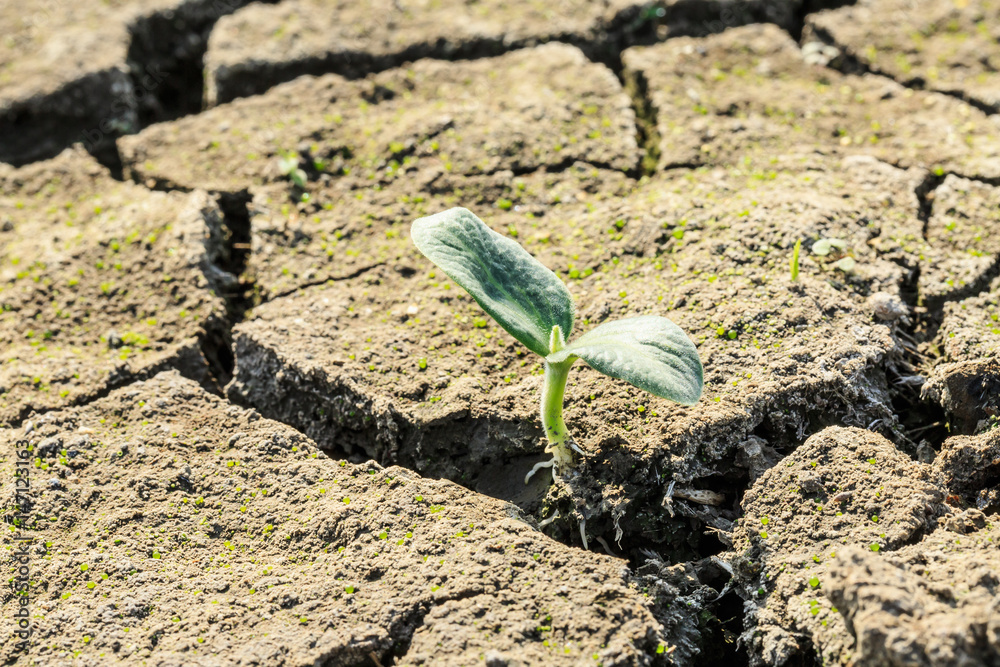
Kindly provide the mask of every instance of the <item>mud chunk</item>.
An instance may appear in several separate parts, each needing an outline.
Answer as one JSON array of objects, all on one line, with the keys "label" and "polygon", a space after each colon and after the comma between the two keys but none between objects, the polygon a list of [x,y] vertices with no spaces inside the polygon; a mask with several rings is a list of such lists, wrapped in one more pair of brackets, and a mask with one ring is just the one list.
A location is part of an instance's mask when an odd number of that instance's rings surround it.
[{"label": "mud chunk", "polygon": [[17,169],[0,167],[0,211],[17,223],[0,248],[0,303],[5,316],[0,321],[0,345],[6,350],[0,372],[0,423],[21,420],[30,412],[68,405],[171,365],[209,385],[214,383],[200,341],[221,335],[226,314],[219,285],[213,279],[225,250],[223,214],[214,200],[201,190],[188,194],[153,192],[134,184],[119,182],[82,150],[67,150],[56,158]]},{"label": "mud chunk", "polygon": [[[68,476],[56,453],[43,455],[47,477],[57,472],[60,488],[39,488],[25,528],[54,556],[32,560],[32,575],[59,588],[33,598],[35,631],[50,638],[35,659],[42,665],[61,664],[63,652],[73,650],[84,664],[104,664],[108,651],[136,651],[151,663],[191,663],[194,646],[205,661],[195,664],[238,665],[270,656],[298,665],[343,660],[412,664],[468,665],[489,649],[524,664],[578,664],[597,655],[604,664],[645,665],[660,643],[669,644],[642,597],[626,580],[621,560],[563,546],[526,524],[513,506],[480,496],[445,481],[426,480],[407,470],[331,461],[300,433],[224,402],[172,371],[128,386],[84,407],[46,413],[28,435],[19,429],[0,432],[5,452],[56,437],[68,439],[83,425],[95,432]],[[148,441],[146,455],[117,454],[124,443]],[[173,475],[190,467],[191,486],[173,483]],[[156,417],[147,420],[140,406],[158,401]],[[0,640],[4,652],[13,652],[12,634]],[[6,486],[4,502],[13,505],[13,486]],[[14,597],[3,604],[3,612],[13,614]],[[136,495],[132,483],[142,481],[145,495]]]},{"label": "mud chunk", "polygon": [[615,0],[597,3],[586,0],[554,0],[544,6],[522,0],[487,0],[472,4],[458,0],[410,4],[388,0],[322,2],[318,0],[289,0],[274,6],[256,3],[221,20],[212,36],[206,56],[206,98],[210,104],[220,104],[242,96],[261,93],[274,85],[307,73],[332,72],[352,77],[398,65],[421,58],[447,59],[476,58],[556,40],[585,45],[603,54],[607,41],[711,32],[748,22],[769,21],[791,28],[800,0],[755,1],[739,0],[721,6],[714,3],[668,3],[655,7],[636,0]]},{"label": "mud chunk", "polygon": [[931,214],[927,222],[925,236],[930,249],[924,255],[918,287],[922,304],[930,308],[939,307],[943,302],[977,294],[987,289],[990,281],[1000,272],[1000,236],[995,231],[1000,228],[1000,188],[980,182],[949,175],[931,194]]},{"label": "mud chunk", "polygon": [[425,57],[452,59],[480,56],[560,38],[570,41],[593,36],[607,10],[602,5],[580,0],[561,0],[545,10],[531,3],[490,1],[473,6],[456,0],[423,5],[419,10],[388,0],[369,0],[365,2],[319,2],[315,0],[294,0],[274,6],[256,4],[221,20],[213,34],[206,54],[207,100],[212,105],[263,92],[278,83],[321,70],[354,77]]},{"label": "mud chunk", "polygon": [[[634,170],[639,162],[631,104],[611,70],[587,60],[581,51],[565,44],[549,44],[492,58],[455,62],[422,60],[405,69],[392,69],[359,81],[348,81],[336,75],[301,78],[254,97],[151,128],[120,143],[125,167],[138,179],[233,192],[275,181],[287,186],[278,201],[293,193],[292,182],[279,168],[281,157],[295,151],[311,192],[315,182],[362,183],[365,188],[421,174],[426,183],[430,173],[489,174],[508,169],[522,172],[584,160],[616,170]],[[318,196],[312,203],[320,207],[336,199]],[[353,192],[341,187],[340,196],[354,196]]]},{"label": "mud chunk", "polygon": [[789,35],[775,26],[760,24],[732,29],[706,38],[678,38],[647,47],[635,47],[622,54],[627,78],[640,79],[648,89],[660,142],[659,167],[686,165],[735,166],[766,174],[774,165],[808,160],[811,155],[869,155],[898,166],[936,169],[984,179],[1000,178],[1000,163],[995,156],[1000,130],[980,109],[949,96],[905,88],[883,77],[840,73],[809,63]]},{"label": "mud chunk", "polygon": [[883,73],[898,81],[964,97],[995,113],[1000,107],[1000,33],[997,28],[1000,12],[995,4],[982,0],[943,3],[932,0],[863,0],[851,6],[809,14],[806,20],[805,41],[832,45],[876,72]]},{"label": "mud chunk", "polygon": [[967,501],[980,510],[988,512],[997,512],[997,488],[1000,477],[1000,429],[994,428],[979,436],[958,436],[947,439],[935,464],[943,473],[948,489],[952,492],[964,496]]},{"label": "mud chunk", "polygon": [[736,583],[742,588],[749,611],[744,629],[752,664],[786,664],[810,653],[830,664],[848,663],[854,640],[837,604],[823,597],[842,551],[851,546],[873,553],[895,552],[934,530],[939,518],[948,514],[941,476],[933,467],[911,461],[884,438],[862,429],[831,427],[817,433],[759,479],[743,498],[744,515],[734,531]]},{"label": "mud chunk", "polygon": [[[346,279],[375,280],[384,270],[395,278],[419,278],[428,274],[408,238],[409,225],[418,217],[459,205],[478,211],[497,229],[535,247],[554,247],[553,253],[564,253],[561,240],[553,235],[561,231],[537,220],[564,206],[585,215],[588,205],[625,195],[635,182],[620,173],[578,162],[572,168],[554,173],[539,172],[516,176],[508,170],[485,176],[463,176],[422,170],[396,182],[376,185],[340,182],[317,186],[312,197],[323,205],[302,206],[289,211],[285,184],[263,188],[255,198],[251,216],[253,249],[249,264],[261,294],[270,297],[285,295],[301,287]],[[575,276],[594,271],[592,267],[611,259],[611,246],[590,244],[573,252]],[[418,303],[399,303],[390,310],[390,316],[404,323],[427,317]]]},{"label": "mud chunk", "polygon": [[0,71],[4,72],[0,92],[0,161],[18,164],[49,158],[76,142],[84,142],[90,150],[112,156],[114,138],[137,130],[141,124],[200,109],[200,90],[190,82],[190,68],[197,68],[211,27],[220,16],[246,4],[248,0],[129,0],[111,3],[59,3],[52,0],[29,0],[0,8]]},{"label": "mud chunk", "polygon": [[126,63],[128,44],[128,17],[133,13],[101,4],[84,3],[65,7],[43,0],[33,0],[19,6],[5,5],[0,12],[0,25],[5,38],[0,45],[0,67],[4,72],[4,84],[0,93],[0,161],[18,163],[54,156],[75,140],[83,140],[83,130],[93,130],[100,135],[99,122],[133,124],[138,121],[134,101],[114,108],[114,102],[133,90]]},{"label": "mud chunk", "polygon": [[970,435],[992,428],[1000,422],[1000,361],[996,358],[1000,346],[1000,329],[997,325],[1000,299],[1000,280],[996,280],[990,291],[982,295],[945,305],[943,322],[937,336],[945,354],[933,369],[928,382],[922,389],[922,396],[940,403],[949,416],[954,433]]},{"label": "mud chunk", "polygon": [[843,617],[845,626],[858,639],[852,658],[855,665],[905,664],[927,666],[952,666],[994,663],[1000,652],[1000,589],[996,573],[1000,567],[1000,558],[995,545],[1000,533],[994,527],[965,534],[939,529],[916,545],[909,545],[887,557],[851,546],[843,548],[832,561],[822,591]]}]

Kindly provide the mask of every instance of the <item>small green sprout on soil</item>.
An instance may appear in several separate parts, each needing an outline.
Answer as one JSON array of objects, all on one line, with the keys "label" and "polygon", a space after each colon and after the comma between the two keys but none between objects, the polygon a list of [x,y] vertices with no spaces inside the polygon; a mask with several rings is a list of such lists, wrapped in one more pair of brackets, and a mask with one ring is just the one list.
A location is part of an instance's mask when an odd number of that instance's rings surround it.
[{"label": "small green sprout on soil", "polygon": [[287,152],[283,151],[280,153],[279,168],[280,172],[291,180],[293,184],[303,189],[306,187],[307,176],[304,170],[299,167],[299,155],[295,152]]},{"label": "small green sprout on soil", "polygon": [[574,467],[574,450],[582,453],[570,437],[562,416],[564,392],[570,368],[578,357],[600,373],[623,380],[650,393],[688,406],[698,402],[703,389],[703,368],[695,346],[681,329],[664,317],[647,315],[606,322],[568,343],[574,322],[574,305],[568,289],[558,277],[514,241],[492,230],[471,212],[461,207],[416,220],[410,233],[417,248],[477,301],[490,316],[516,339],[544,359],[544,381],[541,403],[541,420],[548,443],[545,451],[553,455],[553,460],[537,464],[526,477],[526,482],[541,467],[551,467],[554,479],[557,471]]},{"label": "small green sprout on soil", "polygon": [[831,256],[840,258],[831,264],[832,268],[848,273],[852,272],[856,265],[856,261],[851,257],[845,255],[848,245],[846,241],[840,239],[828,238],[823,238],[813,243],[811,250],[813,254],[823,257]]},{"label": "small green sprout on soil", "polygon": [[801,239],[796,241],[791,260],[791,282],[797,282],[799,274],[800,262]]}]

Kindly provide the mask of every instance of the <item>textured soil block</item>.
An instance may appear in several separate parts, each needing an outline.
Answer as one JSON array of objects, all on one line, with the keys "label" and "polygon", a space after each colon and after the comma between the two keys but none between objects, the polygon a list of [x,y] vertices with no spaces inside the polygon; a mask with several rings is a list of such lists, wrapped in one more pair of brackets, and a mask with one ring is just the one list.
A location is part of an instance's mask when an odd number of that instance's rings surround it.
[{"label": "textured soil block", "polygon": [[[650,601],[629,585],[623,561],[557,544],[526,523],[514,507],[470,492],[449,482],[426,480],[407,470],[332,461],[301,433],[227,403],[171,371],[116,391],[87,406],[49,413],[24,430],[2,432],[3,469],[12,476],[20,450],[30,457],[26,471],[34,499],[16,531],[35,539],[29,550],[31,577],[29,610],[35,635],[34,664],[220,665],[470,665],[486,659],[492,664],[647,665],[670,646],[650,612]],[[1,610],[12,619],[18,597],[6,596]],[[5,632],[2,654],[12,656],[16,637]],[[15,503],[12,485],[5,487],[5,506]]]},{"label": "textured soil block", "polygon": [[93,130],[95,139],[115,126],[135,125],[137,119],[135,104],[128,96],[133,90],[126,61],[129,43],[128,24],[133,12],[130,8],[111,7],[101,3],[73,3],[70,7],[44,0],[32,0],[26,3],[5,5],[0,11],[0,25],[5,38],[0,44],[0,161],[20,163],[55,155],[72,141],[82,141],[84,130]]},{"label": "textured soil block", "polygon": [[134,178],[184,187],[235,190],[290,179],[278,169],[282,153],[296,152],[308,181],[329,182],[345,175],[371,186],[371,181],[393,180],[415,170],[487,175],[505,169],[522,172],[584,160],[616,170],[627,171],[639,166],[631,104],[610,69],[590,62],[573,46],[551,44],[490,59],[454,63],[426,60],[359,81],[347,81],[335,75],[302,78],[266,93],[175,122],[157,125],[121,141],[123,161]]},{"label": "textured soil block", "polygon": [[[302,202],[289,183],[277,183],[257,190],[250,208],[253,251],[248,262],[248,278],[254,280],[258,299],[272,299],[306,286],[356,277],[373,268],[387,266],[405,274],[415,272],[417,255],[409,239],[408,228],[414,219],[456,206],[470,207],[491,218],[496,226],[543,251],[556,240],[551,238],[553,231],[574,232],[561,221],[553,230],[545,218],[556,211],[581,218],[597,203],[617,199],[634,189],[635,181],[620,173],[579,162],[555,172],[540,170],[517,176],[509,169],[483,175],[463,176],[432,165],[403,172],[398,178],[377,182],[339,179],[309,183],[309,200]],[[561,260],[585,270],[607,262],[622,245],[608,238],[596,243],[576,235],[581,244],[571,255],[563,252],[564,244],[559,242]]]},{"label": "textured soil block", "polygon": [[934,465],[913,462],[880,436],[859,429],[829,428],[815,435],[758,480],[742,500],[744,514],[734,533],[736,583],[743,588],[748,611],[744,636],[753,664],[773,665],[807,663],[876,665],[895,664],[934,665],[992,664],[997,652],[995,608],[1000,600],[993,571],[997,565],[996,530],[979,509],[961,509],[962,501],[950,495],[951,484],[968,485],[961,477],[977,453],[996,449],[996,439],[951,439]]},{"label": "textured soil block", "polygon": [[952,522],[952,528],[940,528],[917,544],[907,546],[885,557],[860,548],[846,548],[831,562],[827,598],[841,611],[846,626],[857,641],[850,656],[857,665],[910,664],[925,667],[957,667],[963,665],[995,664],[1000,653],[1000,628],[997,611],[1000,606],[1000,595],[995,574],[1000,566],[1000,557],[996,546],[1000,533],[995,525],[986,521],[981,513],[971,511]]},{"label": "textured soil block", "polygon": [[751,25],[702,39],[683,38],[624,51],[625,76],[647,91],[653,116],[651,127],[659,137],[659,166],[725,165],[767,169],[774,159],[790,156],[867,154],[900,167],[917,166],[972,178],[1000,179],[1000,160],[994,147],[1000,142],[1000,127],[980,110],[950,96],[910,89],[881,76],[844,74],[809,62],[789,35],[772,25]]},{"label": "textured soil block", "polygon": [[[588,456],[580,477],[589,486],[583,516],[592,535],[613,539],[620,530],[645,540],[687,548],[701,541],[660,507],[671,479],[684,488],[722,491],[728,506],[740,481],[758,475],[806,434],[824,425],[841,422],[895,429],[883,364],[900,350],[892,332],[907,310],[896,294],[905,271],[870,248],[880,222],[916,221],[917,205],[907,172],[856,158],[847,163],[760,180],[702,170],[653,179],[628,196],[480,212],[496,230],[513,235],[566,281],[577,302],[579,332],[609,319],[646,314],[667,315],[693,337],[706,368],[706,397],[694,408],[680,407],[578,366],[566,394],[568,426]],[[446,477],[536,510],[537,495],[521,481],[542,450],[537,405],[542,362],[514,341],[410,245],[406,224],[360,229],[351,247],[363,257],[384,252],[384,260],[367,270],[285,295],[259,307],[235,331],[237,370],[228,394],[304,431],[329,450],[409,466],[429,475]],[[792,284],[788,266],[796,239],[846,238],[857,265],[848,272],[833,266],[839,259],[802,252],[799,281]],[[735,514],[685,502],[680,494],[666,505],[725,527]],[[906,201],[912,199],[912,218],[886,200]],[[295,255],[287,254],[289,274],[297,274]],[[568,524],[552,526],[575,541]],[[543,514],[563,502],[550,497]]]},{"label": "textured soil block", "polygon": [[199,110],[201,93],[200,60],[210,28],[219,17],[243,5],[247,0],[129,0],[114,3],[98,2],[60,3],[50,0],[31,0],[0,7],[0,32],[5,36],[0,45],[0,161],[18,164],[52,157],[74,142],[82,142],[92,151],[103,153],[112,150],[114,137],[137,130],[144,123]]},{"label": "textured soil block", "polygon": [[388,0],[345,1],[291,0],[272,6],[254,4],[222,20],[213,33],[205,59],[207,102],[212,105],[263,92],[274,85],[304,74],[336,73],[354,77],[425,57],[448,59],[482,57],[554,40],[576,43],[598,56],[611,56],[619,40],[691,34],[705,34],[743,23],[766,20],[792,27],[799,0],[766,0],[725,2],[669,0],[653,3],[619,0],[593,2],[586,0],[493,0],[471,3],[460,0],[426,1],[401,3]]},{"label": "textured soil block", "polygon": [[964,0],[957,2],[936,2],[932,0],[862,0],[855,5],[808,15],[805,27],[811,38],[836,47],[841,53],[827,55],[835,62],[838,56],[848,56],[870,69],[911,85],[957,95],[995,114],[1000,108],[1000,7],[992,0]]},{"label": "textured soil block", "polygon": [[1000,421],[1000,307],[1000,279],[995,279],[983,293],[960,301],[945,303],[943,321],[938,331],[937,341],[941,354],[923,391],[925,396],[942,404],[950,419],[950,425],[955,433],[972,434],[996,426]]},{"label": "textured soil block", "polygon": [[994,516],[1000,507],[1000,429],[994,428],[978,436],[956,436],[946,440],[935,463],[943,472],[946,485],[951,493],[961,496],[962,500],[971,507]]},{"label": "textured soil block", "polygon": [[930,211],[922,234],[930,248],[922,253],[918,290],[921,302],[929,308],[939,308],[946,301],[957,301],[966,296],[978,294],[988,289],[989,282],[1000,273],[1000,237],[996,232],[1000,227],[1000,188],[950,175],[930,194]]},{"label": "textured soil block", "polygon": [[[135,184],[119,182],[82,150],[67,150],[55,159],[15,169],[0,165],[0,347],[4,352],[0,370],[0,423],[16,422],[34,411],[42,411],[92,399],[111,388],[172,365],[210,386],[215,383],[201,348],[220,342],[227,334],[222,294],[235,283],[234,277],[218,267],[226,260],[226,228],[217,202],[201,191],[188,194],[153,192]],[[218,367],[222,361],[213,357],[210,362]]]},{"label": "textured soil block", "polygon": [[[960,434],[973,434],[996,426],[1000,421],[1000,308],[1000,247],[996,231],[1000,225],[1000,188],[949,176],[934,194],[934,213],[929,220],[926,237],[934,244],[946,243],[965,252],[965,257],[958,261],[932,265],[939,270],[938,277],[927,280],[922,291],[931,307],[938,303],[942,311],[942,321],[934,341],[934,350],[938,355],[922,392],[925,398],[938,402],[944,407],[951,431]],[[935,288],[944,291],[947,301],[934,300]]]}]

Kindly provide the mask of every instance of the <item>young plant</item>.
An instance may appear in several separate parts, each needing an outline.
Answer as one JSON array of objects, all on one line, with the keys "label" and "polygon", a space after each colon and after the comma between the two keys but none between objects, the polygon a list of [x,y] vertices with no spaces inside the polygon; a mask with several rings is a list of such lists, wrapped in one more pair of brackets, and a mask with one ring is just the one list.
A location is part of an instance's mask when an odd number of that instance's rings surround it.
[{"label": "young plant", "polygon": [[791,268],[791,282],[797,282],[799,274],[800,262],[801,239],[796,241],[793,252],[790,264]]},{"label": "young plant", "polygon": [[299,167],[299,155],[294,152],[287,152],[283,151],[280,153],[279,166],[279,171],[285,176],[295,185],[302,189],[306,187],[307,176],[304,170]]},{"label": "young plant", "polygon": [[[833,253],[835,256],[842,255],[846,252],[848,245],[846,241],[840,239],[828,238],[822,238],[814,243],[811,249],[814,254],[825,257]],[[848,273],[852,272],[856,266],[856,262],[851,256],[841,256],[839,259],[831,264],[832,268]]]},{"label": "young plant", "polygon": [[703,368],[696,349],[684,332],[669,320],[653,314],[606,322],[568,343],[574,322],[574,305],[568,290],[559,278],[514,241],[493,231],[471,212],[460,207],[452,209],[414,221],[410,235],[418,249],[475,299],[490,316],[516,339],[544,359],[544,382],[541,401],[541,420],[548,443],[545,451],[553,454],[553,460],[535,465],[525,481],[541,467],[553,467],[553,475],[574,465],[574,445],[562,417],[564,391],[570,368],[578,357],[600,373],[623,380],[652,394],[689,406],[699,401],[703,385]]}]

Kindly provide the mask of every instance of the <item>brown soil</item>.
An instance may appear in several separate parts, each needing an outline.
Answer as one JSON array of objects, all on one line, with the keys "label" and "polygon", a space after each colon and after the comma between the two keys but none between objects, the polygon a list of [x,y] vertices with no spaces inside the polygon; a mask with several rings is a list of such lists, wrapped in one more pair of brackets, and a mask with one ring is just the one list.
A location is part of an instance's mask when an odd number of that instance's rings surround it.
[{"label": "brown soil", "polygon": [[[28,446],[34,505],[10,532],[31,535],[33,647],[25,654],[10,633],[1,640],[7,664],[308,665],[1000,665],[995,514],[1000,508],[1000,135],[992,60],[998,56],[989,1],[940,3],[779,1],[437,2],[127,2],[54,13],[40,0],[0,16],[10,35],[0,46],[0,236],[0,457],[7,519],[15,512],[14,460]],[[413,247],[408,228],[414,218],[462,205],[522,245],[566,282],[577,305],[576,336],[607,320],[648,313],[669,317],[691,336],[705,366],[705,394],[697,405],[682,408],[577,364],[567,386],[566,421],[585,456],[558,480],[523,475],[545,456],[538,407],[542,365]],[[165,76],[143,100],[134,95],[151,65]],[[56,153],[109,117],[99,140]],[[821,238],[845,241],[829,256],[812,251]],[[7,593],[0,613],[13,620],[21,598]],[[796,281],[789,266],[795,243],[802,243]]]}]

